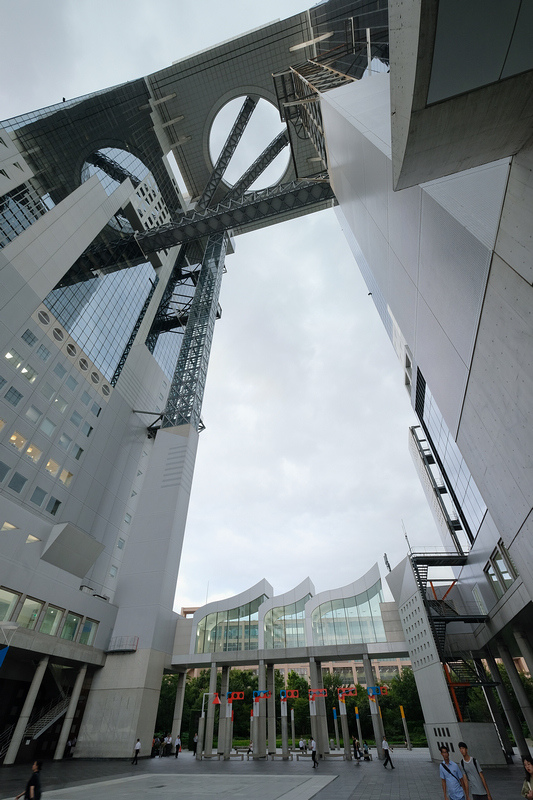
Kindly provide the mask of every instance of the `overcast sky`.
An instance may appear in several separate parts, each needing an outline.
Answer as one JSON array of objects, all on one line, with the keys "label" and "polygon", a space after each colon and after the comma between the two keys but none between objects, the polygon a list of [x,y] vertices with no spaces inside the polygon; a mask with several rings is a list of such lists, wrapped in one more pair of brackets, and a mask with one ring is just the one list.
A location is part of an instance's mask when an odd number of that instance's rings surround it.
[{"label": "overcast sky", "polygon": [[[384,576],[383,552],[393,567],[406,553],[402,519],[412,545],[438,544],[437,533],[407,448],[408,426],[416,423],[403,382],[401,368],[332,210],[239,237],[236,254],[228,257],[221,295],[222,319],[217,322],[202,416],[207,428],[201,435],[176,599],[176,609],[240,593],[264,576],[278,593],[288,591],[309,574],[318,592],[348,584],[377,561]],[[2,27],[0,34],[0,115],[3,119],[147,74],[185,56],[260,25],[305,9],[308,3],[293,0],[241,1],[125,0],[0,0]]]}]

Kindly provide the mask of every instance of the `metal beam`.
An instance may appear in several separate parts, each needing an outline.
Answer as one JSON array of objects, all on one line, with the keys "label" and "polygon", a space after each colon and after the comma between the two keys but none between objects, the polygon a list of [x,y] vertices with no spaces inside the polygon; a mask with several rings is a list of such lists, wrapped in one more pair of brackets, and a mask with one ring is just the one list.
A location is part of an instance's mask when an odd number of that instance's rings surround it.
[{"label": "metal beam", "polygon": [[214,167],[211,175],[197,204],[197,208],[206,208],[210,203],[226,169],[237,147],[252,114],[259,100],[259,96],[248,96],[245,101],[233,126]]},{"label": "metal beam", "polygon": [[116,161],[107,156],[100,151],[95,151],[86,158],[87,162],[101,169],[110,177],[120,183],[129,178],[135,189],[141,183],[140,179],[127,170]]},{"label": "metal beam", "polygon": [[289,137],[286,128],[272,141],[258,157],[232,188],[224,197],[224,201],[241,197],[272,162],[277,156],[289,143]]},{"label": "metal beam", "polygon": [[318,181],[296,181],[259,191],[250,192],[238,200],[231,199],[204,211],[194,211],[174,221],[153,229],[123,236],[85,251],[59,285],[63,286],[93,277],[95,271],[113,271],[146,262],[150,255],[162,250],[236,228],[243,230],[248,226],[256,226],[264,220],[319,206],[336,199],[328,180]]}]

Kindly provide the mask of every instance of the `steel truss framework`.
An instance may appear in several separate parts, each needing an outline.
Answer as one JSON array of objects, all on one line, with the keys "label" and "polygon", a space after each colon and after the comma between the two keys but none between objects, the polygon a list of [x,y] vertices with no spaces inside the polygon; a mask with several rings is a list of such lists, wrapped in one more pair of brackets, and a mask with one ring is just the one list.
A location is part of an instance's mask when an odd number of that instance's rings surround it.
[{"label": "steel truss framework", "polygon": [[318,181],[297,181],[246,194],[237,200],[230,199],[204,211],[195,210],[174,221],[150,230],[123,235],[88,249],[79,258],[59,286],[63,286],[93,277],[95,271],[111,272],[146,262],[151,255],[179,244],[185,244],[213,234],[237,228],[244,231],[248,226],[256,226],[269,219],[296,211],[314,211],[334,204],[335,198],[328,179]]},{"label": "steel truss framework", "polygon": [[[248,95],[239,113],[206,186],[194,210],[165,225],[131,234],[122,234],[105,243],[89,248],[78,260],[62,284],[90,278],[96,271],[109,272],[147,261],[149,257],[177,246],[181,247],[157,310],[146,344],[153,353],[159,335],[163,332],[184,328],[183,338],[165,409],[159,419],[162,427],[190,424],[199,430],[202,426],[200,416],[215,321],[220,314],[218,302],[229,230],[241,230],[302,211],[317,210],[335,202],[333,193],[326,175],[311,181],[297,181],[247,193],[250,186],[289,142],[287,130],[279,134],[244,173],[235,186],[225,193],[224,199],[211,209],[209,205],[257,104],[259,97]],[[152,288],[111,382],[116,383],[153,294]],[[187,253],[193,242],[207,239],[200,270],[190,265]],[[117,179],[131,176],[117,173],[116,163],[99,153],[96,158],[100,167]]]},{"label": "steel truss framework", "polygon": [[210,237],[207,244],[193,300],[189,312],[184,336],[165,409],[162,416],[162,428],[190,424],[199,430],[201,409],[215,322],[227,243],[227,234],[219,233]]},{"label": "steel truss framework", "polygon": [[259,96],[247,96],[240,111],[214,167],[209,180],[198,202],[197,208],[206,208],[210,203],[226,169],[241,139],[245,129],[259,100]]}]

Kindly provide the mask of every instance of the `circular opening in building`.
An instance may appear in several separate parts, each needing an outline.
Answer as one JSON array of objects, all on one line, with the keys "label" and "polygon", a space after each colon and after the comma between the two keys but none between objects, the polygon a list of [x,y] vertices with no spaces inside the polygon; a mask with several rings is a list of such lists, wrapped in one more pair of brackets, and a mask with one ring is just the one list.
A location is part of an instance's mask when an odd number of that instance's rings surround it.
[{"label": "circular opening in building", "polygon": [[53,334],[54,338],[58,341],[62,341],[64,338],[64,334],[62,330],[58,328],[54,328],[53,330]]},{"label": "circular opening in building", "polygon": [[[234,186],[255,160],[286,127],[280,120],[276,107],[262,97],[257,104],[251,116],[223,177],[224,184]],[[214,166],[222,150],[232,128],[247,97],[241,96],[230,101],[219,111],[214,120],[210,131],[209,146],[210,157]],[[290,150],[287,145],[281,151],[249,188],[248,191],[264,189],[279,182],[287,169],[290,157]]]},{"label": "circular opening in building", "polygon": [[71,343],[68,343],[66,348],[69,356],[74,357],[77,355],[77,351],[75,346]]},{"label": "circular opening in building", "polygon": [[[123,181],[129,178],[135,188],[151,173],[148,169],[134,154],[120,148],[101,148],[90,155],[83,164],[81,172],[81,181],[84,182],[90,179],[93,175],[97,176],[108,195],[112,194]],[[122,214],[118,213],[109,220],[108,224],[115,229],[132,233],[133,229],[129,222]]]},{"label": "circular opening in building", "polygon": [[80,358],[79,361],[79,366],[81,370],[86,371],[87,371],[89,366],[87,360],[83,358]]},{"label": "circular opening in building", "polygon": [[100,380],[100,376],[96,372],[92,372],[91,375],[91,379],[94,384],[98,384]]},{"label": "circular opening in building", "polygon": [[50,321],[50,319],[49,315],[45,312],[41,310],[38,313],[38,317],[40,322],[44,325],[48,325]]},{"label": "circular opening in building", "polygon": [[110,392],[110,387],[106,384],[105,383],[102,387],[102,394],[106,396],[109,396]]}]

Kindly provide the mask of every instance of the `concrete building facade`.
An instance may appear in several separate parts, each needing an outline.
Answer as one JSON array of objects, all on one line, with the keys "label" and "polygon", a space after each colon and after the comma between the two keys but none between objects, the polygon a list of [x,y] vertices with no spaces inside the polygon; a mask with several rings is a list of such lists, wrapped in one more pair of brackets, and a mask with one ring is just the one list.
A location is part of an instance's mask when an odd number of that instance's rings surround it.
[{"label": "concrete building facade", "polygon": [[[327,2],[137,80],[3,122],[0,128],[0,633],[6,641],[1,656],[0,751],[6,763],[40,754],[60,758],[69,735],[77,735],[79,756],[129,756],[134,739],[151,740],[162,672],[173,667],[187,632],[172,609],[201,420],[201,408],[225,255],[233,246],[233,235],[336,204],[339,220],[403,367],[405,383],[421,425],[410,433],[410,446],[442,538],[438,553],[412,553],[389,577],[422,698],[431,749],[465,736],[467,695],[461,699],[458,686],[483,688],[492,717],[481,736],[486,763],[497,763],[511,752],[505,725],[496,717],[493,690],[498,692],[519,751],[526,752],[522,721],[533,735],[533,714],[512,663],[519,654],[533,669],[532,430],[531,310],[532,306],[532,77],[526,7],[514,2],[490,15],[485,4],[472,3],[468,11],[437,0]],[[287,128],[230,189],[221,178],[260,97],[277,104]],[[243,104],[217,162],[209,158],[209,131],[218,109],[238,96]],[[258,174],[288,145],[292,156],[280,184],[259,192],[248,192]],[[499,681],[495,657],[505,663],[523,716],[515,716]],[[172,153],[188,193],[181,191],[168,162]],[[449,569],[450,578],[433,581],[431,569]],[[321,678],[315,660],[310,681]],[[428,690],[439,683],[438,703]],[[214,664],[210,651],[197,655]]]}]

